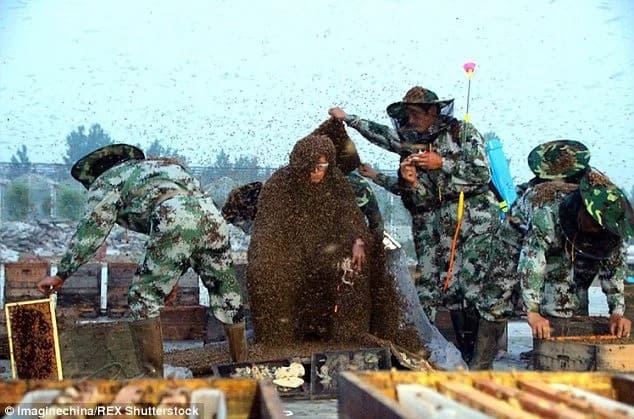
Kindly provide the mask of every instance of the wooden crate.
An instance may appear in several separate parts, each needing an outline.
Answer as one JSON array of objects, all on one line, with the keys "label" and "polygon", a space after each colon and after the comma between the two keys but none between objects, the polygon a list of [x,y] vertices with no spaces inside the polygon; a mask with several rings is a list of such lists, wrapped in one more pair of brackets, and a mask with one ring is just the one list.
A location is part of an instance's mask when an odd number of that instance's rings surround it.
[{"label": "wooden crate", "polygon": [[0,359],[9,359],[9,352],[8,333],[6,325],[6,317],[5,310],[0,310]]},{"label": "wooden crate", "polygon": [[608,317],[584,316],[576,316],[569,319],[551,319],[551,339],[533,339],[533,352],[532,361],[534,370],[555,371],[595,371],[617,372],[634,371],[634,339],[617,339],[609,335],[609,321]]},{"label": "wooden crate", "polygon": [[77,319],[60,319],[59,336],[62,364],[65,378],[71,379],[82,378],[109,378],[126,379],[142,375],[144,370],[138,355],[139,348],[134,346],[134,342],[128,319],[104,322],[82,322]]},{"label": "wooden crate", "polygon": [[95,317],[99,314],[100,302],[101,264],[95,263],[89,263],[82,266],[71,276],[66,279],[63,286],[57,293],[57,306],[60,312],[65,315],[88,317]]},{"label": "wooden crate", "polygon": [[[433,391],[446,399],[487,414],[497,417],[563,417],[572,410],[582,412],[584,408],[587,413],[578,413],[581,418],[595,413],[594,417],[606,417],[596,414],[602,408],[595,402],[583,402],[566,393],[560,393],[554,385],[563,385],[601,397],[608,402],[616,401],[630,405],[634,403],[634,381],[631,377],[594,372],[568,372],[560,373],[538,372],[498,372],[488,371],[466,372],[410,372],[393,370],[374,372],[345,372],[340,375],[338,398],[339,418],[375,418],[388,419],[421,417],[400,403],[397,395],[401,384],[414,384]],[[608,418],[621,417],[622,411],[610,410]],[[437,409],[444,407],[427,401],[427,405]]]},{"label": "wooden crate", "polygon": [[49,275],[50,265],[48,262],[38,261],[30,262],[18,262],[5,264],[5,291],[4,293],[5,303],[17,302],[42,298],[43,296],[36,287],[37,283],[42,279]]},{"label": "wooden crate", "polygon": [[610,335],[589,335],[587,336],[565,336],[546,339],[533,339],[533,366],[535,370],[554,371],[595,371],[618,372],[634,372],[634,339],[618,339]]},{"label": "wooden crate", "polygon": [[[110,380],[54,381],[41,381],[35,380],[29,381],[19,380],[7,382],[0,382],[0,410],[4,412],[6,408],[10,406],[15,408],[30,391],[46,389],[51,390],[63,390],[71,387],[90,386],[96,388],[104,400],[101,405],[110,406],[119,390],[126,386],[138,386],[143,389],[141,399],[137,404],[143,406],[157,405],[159,396],[167,390],[181,387],[191,390],[210,388],[222,391],[225,397],[227,410],[227,417],[233,419],[251,418],[258,419],[280,419],[284,417],[281,402],[274,389],[268,384],[252,379],[218,379],[160,380],[138,379],[132,380],[114,381]],[[200,417],[211,417],[201,413]],[[87,407],[88,403],[81,406]],[[206,406],[202,405],[203,411]]]},{"label": "wooden crate", "polygon": [[[288,359],[279,359],[254,362],[247,362],[223,364],[214,365],[212,369],[214,376],[228,378],[253,378],[270,382],[274,380],[276,371],[280,368],[288,367],[294,362],[300,362],[296,359],[294,360]],[[310,398],[311,385],[310,378],[311,366],[310,362],[301,362],[304,369],[304,376],[297,377],[305,381],[302,385],[296,388],[283,387],[273,384],[280,397],[287,398],[306,399]]]},{"label": "wooden crate", "polygon": [[[127,296],[128,291],[136,274],[138,266],[136,263],[128,262],[113,262],[108,265],[107,307],[108,316],[119,317],[130,314]],[[199,294],[198,277],[194,272],[190,270],[179,279],[176,297],[172,305],[177,306],[191,306],[199,304]]]},{"label": "wooden crate", "polygon": [[206,315],[207,307],[200,305],[194,305],[192,306],[166,306],[161,309],[160,313],[163,336],[163,340],[203,340],[206,330]]},{"label": "wooden crate", "polygon": [[312,396],[316,398],[325,398],[337,396],[337,388],[338,376],[341,372],[349,370],[387,370],[391,368],[391,355],[390,351],[384,348],[369,348],[350,351],[337,351],[317,352],[313,353],[311,358],[310,385],[310,391]]},{"label": "wooden crate", "polygon": [[42,261],[33,261],[31,262],[23,262],[5,263],[5,277],[8,285],[21,282],[28,283],[31,285],[35,285],[40,280],[49,275],[50,263]]}]

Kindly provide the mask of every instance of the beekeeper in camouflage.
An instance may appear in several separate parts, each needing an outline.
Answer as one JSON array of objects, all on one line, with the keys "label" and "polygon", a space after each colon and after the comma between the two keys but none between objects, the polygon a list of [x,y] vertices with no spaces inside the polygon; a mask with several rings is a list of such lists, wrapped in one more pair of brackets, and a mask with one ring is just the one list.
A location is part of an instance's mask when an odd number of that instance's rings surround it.
[{"label": "beekeeper in camouflage", "polygon": [[577,141],[566,139],[559,139],[546,142],[535,147],[529,154],[527,158],[528,166],[534,174],[533,178],[527,182],[518,186],[520,196],[524,192],[529,188],[541,183],[555,180],[578,184],[583,175],[590,169],[589,160],[590,162],[591,153],[585,145]]},{"label": "beekeeper in camouflage", "polygon": [[534,336],[538,338],[547,338],[565,331],[565,319],[571,317],[578,308],[579,303],[573,276],[576,257],[584,257],[588,261],[593,260],[597,267],[602,289],[606,295],[610,314],[610,333],[620,337],[629,336],[631,328],[631,321],[623,317],[625,306],[623,290],[626,271],[623,244],[634,232],[634,215],[630,204],[622,191],[605,176],[595,169],[586,172],[578,183],[553,182],[541,183],[528,190],[519,202],[519,208],[528,223],[528,230],[520,256],[518,270],[521,277],[522,298],[527,309],[527,318]]},{"label": "beekeeper in camouflage", "polygon": [[[432,224],[431,239],[425,226],[413,233],[417,248],[425,248],[429,242],[438,243],[433,252],[417,256],[432,259],[433,271],[423,272],[417,286],[423,306],[443,305],[451,310],[454,328],[464,357],[470,359],[477,336],[483,339],[480,348],[495,346],[498,338],[504,331],[505,321],[512,312],[511,295],[516,279],[512,277],[492,277],[492,255],[503,253],[505,245],[497,236],[501,224],[498,212],[498,201],[489,186],[491,176],[482,135],[472,125],[452,117],[453,99],[441,100],[430,90],[417,86],[409,90],[402,101],[391,104],[386,110],[395,125],[394,129],[347,114],[341,108],[331,108],[329,113],[359,131],[366,139],[383,148],[407,156],[401,159],[400,172],[405,181],[401,190],[402,200],[409,203],[414,219],[420,210],[420,225]],[[496,351],[481,351],[477,350],[469,366],[476,369],[485,368],[492,363]],[[459,197],[462,192],[464,197],[463,218],[458,221]],[[450,266],[452,249],[456,250],[453,262],[452,276],[447,275]],[[442,289],[448,276],[448,289]],[[426,260],[419,260],[419,265],[425,266]],[[452,240],[457,230],[456,241]]]},{"label": "beekeeper in camouflage", "polygon": [[[115,224],[149,236],[139,270],[128,292],[128,301],[134,317],[142,319],[158,319],[160,309],[180,278],[190,267],[197,272],[210,294],[210,305],[214,315],[228,327],[244,328],[241,292],[233,269],[226,225],[210,196],[203,192],[197,180],[174,159],[146,159],[142,151],[136,147],[125,144],[115,144],[98,149],[79,160],[71,169],[71,175],[88,189],[87,205],[90,209],[80,222],[59,265],[57,274],[41,281],[37,287],[46,294],[61,288],[65,280],[92,258]],[[150,326],[156,328],[156,324],[148,322]]]},{"label": "beekeeper in camouflage", "polygon": [[[577,141],[566,139],[558,139],[538,145],[530,152],[527,159],[528,165],[535,176],[529,181],[518,186],[519,194],[524,194],[528,189],[545,182],[559,182],[547,187],[539,187],[543,190],[556,188],[559,184],[565,189],[573,189],[590,169],[590,163],[591,153],[585,145]],[[574,258],[574,275],[579,301],[578,314],[588,315],[588,290],[594,280],[598,276],[599,266],[593,259],[581,254]],[[522,216],[522,205],[518,205],[513,211],[513,217],[509,218],[515,221],[518,226],[527,226],[525,220],[521,220]],[[571,186],[561,185],[563,183]],[[519,198],[518,203],[523,200]]]}]

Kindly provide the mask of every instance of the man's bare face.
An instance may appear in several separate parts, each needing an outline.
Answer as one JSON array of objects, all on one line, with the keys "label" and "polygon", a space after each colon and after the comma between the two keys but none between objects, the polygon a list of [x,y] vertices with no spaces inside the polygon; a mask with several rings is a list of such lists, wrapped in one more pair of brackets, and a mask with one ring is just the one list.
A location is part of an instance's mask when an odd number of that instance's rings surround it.
[{"label": "man's bare face", "polygon": [[316,184],[321,182],[325,176],[328,169],[328,163],[325,156],[320,156],[310,174],[310,182]]}]

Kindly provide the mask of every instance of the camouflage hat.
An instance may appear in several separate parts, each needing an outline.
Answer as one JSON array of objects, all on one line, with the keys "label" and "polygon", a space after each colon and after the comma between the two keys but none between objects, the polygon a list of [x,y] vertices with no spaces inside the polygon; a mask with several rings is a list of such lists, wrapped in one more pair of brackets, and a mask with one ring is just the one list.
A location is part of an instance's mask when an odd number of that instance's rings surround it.
[{"label": "camouflage hat", "polygon": [[604,175],[596,170],[592,170],[582,178],[579,184],[579,190],[585,207],[588,212],[601,226],[625,240],[627,240],[634,235],[634,212],[625,194]]},{"label": "camouflage hat", "polygon": [[71,176],[84,185],[85,189],[89,189],[94,180],[107,170],[123,162],[134,159],[139,160],[146,159],[143,151],[134,146],[126,144],[113,144],[98,149],[83,157],[75,163],[71,169]]},{"label": "camouflage hat", "polygon": [[336,151],[336,162],[341,171],[346,174],[356,169],[361,164],[360,159],[354,143],[348,135],[343,122],[331,117],[320,125],[311,135],[325,135],[332,141]]},{"label": "camouflage hat", "polygon": [[579,142],[571,140],[556,140],[541,144],[533,149],[528,156],[528,164],[530,168],[536,176],[542,179],[564,179],[585,171],[589,168],[590,153],[586,146]]},{"label": "camouflage hat", "polygon": [[440,106],[441,111],[448,106],[454,105],[453,104],[454,99],[440,100],[434,91],[432,91],[419,86],[415,86],[408,90],[402,101],[393,103],[387,107],[387,112],[390,117],[397,119],[401,119],[405,118],[405,111],[406,105],[433,105],[435,104]]}]

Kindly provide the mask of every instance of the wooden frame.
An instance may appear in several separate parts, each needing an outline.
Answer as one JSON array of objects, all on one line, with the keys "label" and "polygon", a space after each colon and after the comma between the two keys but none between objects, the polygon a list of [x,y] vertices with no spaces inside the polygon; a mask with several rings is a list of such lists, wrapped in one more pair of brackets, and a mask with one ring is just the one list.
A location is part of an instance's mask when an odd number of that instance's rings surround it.
[{"label": "wooden frame", "polygon": [[[5,304],[5,308],[11,367],[13,379],[21,378],[40,379],[63,379],[61,356],[54,302],[52,298],[43,299]],[[29,364],[29,371],[21,371],[23,365]],[[25,319],[16,319],[23,315]],[[55,367],[47,369],[50,364]],[[28,320],[29,324],[25,324]]]}]

